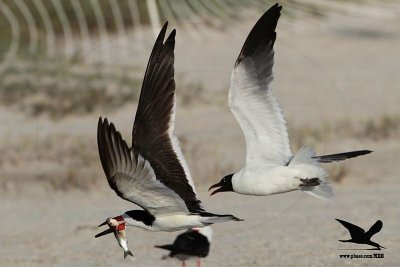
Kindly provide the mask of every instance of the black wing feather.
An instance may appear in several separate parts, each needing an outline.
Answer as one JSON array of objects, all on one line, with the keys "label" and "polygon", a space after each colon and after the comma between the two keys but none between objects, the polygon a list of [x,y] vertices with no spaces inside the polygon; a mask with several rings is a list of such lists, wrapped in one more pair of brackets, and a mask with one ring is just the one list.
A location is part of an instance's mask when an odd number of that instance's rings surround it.
[{"label": "black wing feather", "polygon": [[133,150],[138,153],[145,159],[150,162],[158,180],[168,187],[173,190],[185,201],[186,205],[191,212],[197,212],[202,210],[200,203],[188,181],[184,169],[177,156],[173,148],[170,132],[174,126],[175,87],[174,72],[174,58],[175,36],[176,31],[174,29],[163,44],[167,26],[166,22],[160,33],[153,48],[147,67],[142,87],[138,106],[132,133],[132,142]]},{"label": "black wing feather", "polygon": [[374,235],[380,231],[382,229],[383,225],[382,221],[380,220],[379,220],[372,226],[371,227],[366,233],[365,233],[369,239]]},{"label": "black wing feather", "polygon": [[277,3],[274,5],[264,13],[254,26],[246,39],[238,58],[236,62],[236,66],[240,63],[242,59],[247,57],[251,57],[259,51],[266,51],[268,46],[269,46],[271,50],[273,46],[276,39],[276,34],[275,30],[281,13],[282,6]]},{"label": "black wing feather", "polygon": [[[132,201],[124,195],[124,194],[118,187],[118,181],[123,178],[132,179],[128,177],[129,170],[132,168],[131,156],[129,147],[122,138],[120,134],[115,128],[114,124],[108,122],[107,117],[103,120],[100,116],[98,123],[97,137],[100,160],[108,182],[110,187],[115,191],[118,196],[129,201]],[[133,202],[145,209],[147,208],[136,202]]]},{"label": "black wing feather", "polygon": [[316,159],[317,159],[318,162],[325,163],[330,163],[336,161],[342,161],[347,159],[352,158],[371,153],[373,151],[367,150],[358,150],[360,151],[343,152],[345,153],[332,154],[328,155],[318,156],[312,157]]},{"label": "black wing feather", "polygon": [[349,232],[351,237],[353,238],[357,238],[365,234],[365,230],[360,227],[345,221],[339,219],[335,219],[340,223],[346,228],[347,228]]}]

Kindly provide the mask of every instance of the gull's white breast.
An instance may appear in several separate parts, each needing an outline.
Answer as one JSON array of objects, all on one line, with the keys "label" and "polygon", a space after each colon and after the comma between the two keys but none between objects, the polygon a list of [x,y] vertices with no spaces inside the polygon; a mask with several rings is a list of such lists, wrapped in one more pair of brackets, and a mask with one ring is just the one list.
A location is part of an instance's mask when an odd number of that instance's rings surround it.
[{"label": "gull's white breast", "polygon": [[233,176],[232,181],[234,191],[241,194],[250,195],[257,195],[262,196],[274,194],[287,192],[299,189],[300,181],[297,177],[301,177],[301,171],[297,169],[286,166],[264,164],[262,165],[248,165]]}]

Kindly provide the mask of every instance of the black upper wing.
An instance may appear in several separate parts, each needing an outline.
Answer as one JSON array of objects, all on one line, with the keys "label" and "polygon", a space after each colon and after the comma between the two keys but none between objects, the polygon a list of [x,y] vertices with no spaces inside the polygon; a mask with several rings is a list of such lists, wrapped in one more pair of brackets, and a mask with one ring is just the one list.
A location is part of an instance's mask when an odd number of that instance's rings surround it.
[{"label": "black upper wing", "polygon": [[356,238],[364,235],[365,234],[365,230],[360,227],[345,221],[339,219],[335,219],[339,222],[346,228],[348,229],[350,234],[352,238]]},{"label": "black upper wing", "polygon": [[186,205],[191,212],[197,212],[202,210],[200,203],[195,194],[189,171],[185,167],[186,165],[177,140],[173,133],[174,130],[175,102],[174,58],[175,36],[176,31],[174,29],[163,44],[167,26],[167,22],[162,29],[154,45],[147,67],[143,83],[132,133],[132,142],[133,150],[140,155],[150,163],[158,180],[174,191],[185,201]]},{"label": "black upper wing", "polygon": [[382,221],[380,220],[378,220],[365,234],[370,238],[375,234],[379,232],[382,229],[383,225]]},{"label": "black upper wing", "polygon": [[252,57],[255,53],[259,53],[259,51],[269,51],[273,53],[272,49],[274,45],[276,38],[276,34],[275,30],[277,26],[278,20],[281,14],[282,6],[276,3],[264,13],[253,27],[250,34],[249,34],[244,43],[241,51],[235,65],[241,64],[242,59],[248,57]]}]

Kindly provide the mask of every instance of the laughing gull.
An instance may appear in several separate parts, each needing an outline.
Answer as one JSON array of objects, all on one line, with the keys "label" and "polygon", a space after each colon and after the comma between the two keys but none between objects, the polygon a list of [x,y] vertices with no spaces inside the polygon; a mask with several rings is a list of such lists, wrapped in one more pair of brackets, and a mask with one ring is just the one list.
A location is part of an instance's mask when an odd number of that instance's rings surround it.
[{"label": "laughing gull", "polygon": [[338,240],[341,242],[349,242],[354,243],[372,245],[370,246],[376,247],[377,250],[379,250],[386,247],[384,247],[370,240],[372,236],[382,230],[383,224],[381,220],[376,221],[374,225],[372,225],[370,229],[366,231],[360,227],[345,221],[339,219],[335,219],[344,226],[349,231],[351,238],[350,240]]},{"label": "laughing gull", "polygon": [[274,60],[274,53],[273,46],[276,39],[276,26],[281,13],[281,6],[275,4],[261,17],[250,32],[236,61],[231,77],[231,83],[229,91],[229,107],[240,125],[244,134],[247,148],[246,165],[238,172],[226,176],[218,183],[210,187],[210,190],[219,187],[211,195],[220,192],[233,191],[240,194],[261,196],[287,192],[295,190],[301,190],[317,197],[326,199],[333,196],[332,189],[326,181],[327,172],[321,167],[320,163],[339,161],[371,153],[369,150],[355,151],[322,156],[316,156],[312,148],[304,146],[293,156],[291,152],[285,118],[279,104],[272,91],[271,85],[273,77],[272,72]]},{"label": "laughing gull", "polygon": [[190,229],[183,233],[177,236],[173,244],[163,245],[154,247],[164,249],[170,251],[169,255],[167,257],[175,258],[179,259],[182,263],[182,267],[185,267],[185,261],[193,257],[197,257],[197,267],[201,266],[200,258],[207,257],[210,249],[210,245],[213,232],[211,227],[205,227],[201,228],[194,228]]},{"label": "laughing gull", "polygon": [[172,31],[168,38],[163,43],[168,23],[165,23],[155,43],[148,63],[143,82],[132,133],[132,148],[128,146],[116,129],[113,123],[109,123],[107,119],[99,117],[97,135],[99,155],[108,183],[118,196],[139,206],[144,210],[132,210],[113,218],[129,226],[134,226],[153,231],[174,231],[196,227],[202,227],[216,223],[239,219],[232,215],[220,215],[207,212],[203,209],[196,194],[194,184],[179,145],[178,140],[174,134],[175,106],[174,53],[176,30]]}]

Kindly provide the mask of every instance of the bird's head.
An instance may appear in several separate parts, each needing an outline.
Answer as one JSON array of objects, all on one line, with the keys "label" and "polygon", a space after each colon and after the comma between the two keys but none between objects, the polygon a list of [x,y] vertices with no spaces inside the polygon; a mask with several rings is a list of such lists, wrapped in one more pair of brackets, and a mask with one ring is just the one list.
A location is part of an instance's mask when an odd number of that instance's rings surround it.
[{"label": "bird's head", "polygon": [[102,232],[97,234],[95,237],[100,237],[111,233],[115,231],[120,231],[125,230],[126,226],[126,223],[123,217],[121,216],[116,216],[118,217],[111,218],[107,218],[105,222],[101,223],[98,227],[105,226],[103,225],[108,225],[109,227],[110,228]]},{"label": "bird's head", "polygon": [[222,178],[220,182],[211,186],[209,189],[209,191],[214,188],[219,188],[209,194],[212,195],[213,195],[220,192],[229,192],[234,191],[233,189],[232,182],[232,178],[234,174],[230,174]]}]

